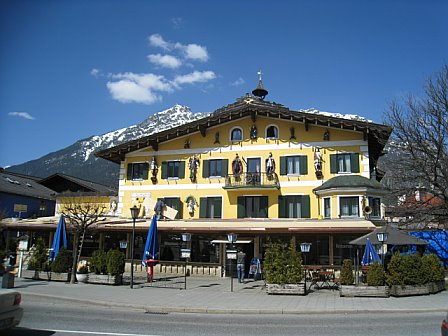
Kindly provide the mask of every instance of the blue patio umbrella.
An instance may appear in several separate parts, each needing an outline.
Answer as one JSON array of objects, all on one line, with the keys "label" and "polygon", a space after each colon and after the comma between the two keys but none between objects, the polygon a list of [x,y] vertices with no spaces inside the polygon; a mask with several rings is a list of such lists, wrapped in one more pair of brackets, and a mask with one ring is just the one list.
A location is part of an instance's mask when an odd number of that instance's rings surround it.
[{"label": "blue patio umbrella", "polygon": [[66,225],[65,220],[63,216],[61,216],[53,239],[52,246],[49,256],[49,260],[53,261],[56,257],[59,252],[60,248],[63,247],[67,250],[67,238]]},{"label": "blue patio umbrella", "polygon": [[364,267],[365,266],[372,264],[376,261],[376,262],[381,263],[381,260],[379,256],[369,238],[367,238],[363,257],[361,263]]},{"label": "blue patio umbrella", "polygon": [[143,257],[142,262],[143,266],[148,266],[148,281],[152,283],[153,277],[153,266],[159,262],[160,257],[158,240],[157,231],[157,216],[158,215],[154,214],[150,225],[143,253]]}]

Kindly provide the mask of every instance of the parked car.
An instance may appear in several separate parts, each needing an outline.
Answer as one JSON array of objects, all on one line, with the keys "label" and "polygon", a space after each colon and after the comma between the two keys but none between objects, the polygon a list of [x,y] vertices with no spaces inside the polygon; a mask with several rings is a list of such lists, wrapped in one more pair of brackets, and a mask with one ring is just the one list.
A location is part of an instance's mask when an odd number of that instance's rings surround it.
[{"label": "parked car", "polygon": [[441,335],[444,336],[448,336],[448,311],[445,318],[442,322],[441,327]]},{"label": "parked car", "polygon": [[0,330],[8,329],[18,325],[22,319],[23,313],[23,309],[20,305],[21,301],[21,294],[17,291],[6,289],[0,289]]}]

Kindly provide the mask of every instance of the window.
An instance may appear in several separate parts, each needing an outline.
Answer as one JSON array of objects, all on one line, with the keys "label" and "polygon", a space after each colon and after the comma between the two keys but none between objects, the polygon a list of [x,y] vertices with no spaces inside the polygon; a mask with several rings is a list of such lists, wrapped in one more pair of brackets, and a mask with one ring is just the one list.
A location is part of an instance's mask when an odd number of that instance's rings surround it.
[{"label": "window", "polygon": [[382,199],[378,198],[369,197],[369,205],[372,209],[372,211],[370,215],[370,217],[381,217],[381,200]]},{"label": "window", "polygon": [[148,179],[148,175],[149,165],[146,161],[145,163],[129,163],[127,166],[127,180],[138,181],[144,180]]},{"label": "window", "polygon": [[269,126],[268,126],[266,130],[266,138],[269,139],[278,139],[279,135],[278,129],[277,126],[273,125]]},{"label": "window", "polygon": [[307,195],[290,195],[286,196],[279,196],[279,218],[310,218],[310,197]]},{"label": "window", "polygon": [[185,162],[183,161],[165,161],[163,162],[162,163],[162,179],[180,179],[185,177]]},{"label": "window", "polygon": [[204,178],[215,177],[223,177],[227,176],[228,170],[228,160],[226,159],[214,159],[210,160],[203,160],[202,167],[203,165],[203,176]]},{"label": "window", "polygon": [[330,154],[330,173],[360,173],[359,162],[359,153],[342,153],[340,154]]},{"label": "window", "polygon": [[355,196],[356,197],[341,197],[339,198],[340,204],[340,216],[343,217],[359,217],[359,197]]},{"label": "window", "polygon": [[299,155],[301,156],[294,156],[280,157],[280,175],[304,175],[308,174],[307,156],[303,155]]},{"label": "window", "polygon": [[238,218],[268,218],[268,196],[242,196],[238,198]]},{"label": "window", "polygon": [[324,218],[331,218],[331,198],[329,197],[327,197],[323,199],[324,214]]},{"label": "window", "polygon": [[205,198],[200,198],[200,213],[199,217],[202,218],[222,218],[222,198],[220,197],[203,197]]},{"label": "window", "polygon": [[182,217],[183,207],[180,198],[176,197],[164,197],[166,198],[162,198],[162,199],[166,206],[168,206],[178,211],[176,215],[175,219],[180,219],[184,217]]},{"label": "window", "polygon": [[242,141],[243,137],[242,129],[240,128],[233,128],[231,132],[231,141]]}]

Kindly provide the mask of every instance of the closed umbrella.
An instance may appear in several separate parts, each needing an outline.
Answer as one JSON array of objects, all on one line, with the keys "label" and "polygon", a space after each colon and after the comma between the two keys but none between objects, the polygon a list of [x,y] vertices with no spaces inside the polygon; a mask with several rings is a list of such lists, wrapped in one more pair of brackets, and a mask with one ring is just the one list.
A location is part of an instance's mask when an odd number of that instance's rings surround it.
[{"label": "closed umbrella", "polygon": [[381,260],[379,256],[369,238],[367,238],[366,244],[363,257],[361,263],[364,267],[365,266],[372,264],[376,261],[376,262],[381,263]]},{"label": "closed umbrella", "polygon": [[153,276],[153,266],[157,264],[160,260],[159,259],[160,257],[157,230],[157,215],[153,215],[151,223],[149,229],[143,253],[142,265],[148,266],[148,280],[152,282]]},{"label": "closed umbrella", "polygon": [[67,249],[67,240],[66,225],[65,220],[63,216],[61,216],[54,236],[52,244],[52,248],[50,249],[49,260],[52,261],[55,259],[60,250],[61,246]]}]

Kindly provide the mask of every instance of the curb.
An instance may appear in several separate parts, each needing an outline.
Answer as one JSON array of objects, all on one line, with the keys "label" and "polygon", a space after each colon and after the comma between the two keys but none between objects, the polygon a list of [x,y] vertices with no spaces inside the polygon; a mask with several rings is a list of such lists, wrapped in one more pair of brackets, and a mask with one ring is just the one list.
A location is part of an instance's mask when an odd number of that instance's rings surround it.
[{"label": "curb", "polygon": [[95,305],[105,307],[117,307],[121,308],[125,307],[130,309],[143,310],[148,314],[162,314],[177,313],[200,314],[205,314],[254,315],[303,315],[326,314],[364,314],[387,313],[413,313],[436,312],[446,312],[447,308],[425,308],[387,309],[382,308],[374,309],[355,309],[351,310],[345,309],[337,309],[301,310],[279,309],[254,309],[250,308],[244,309],[235,309],[213,308],[203,307],[205,308],[193,307],[159,307],[129,304],[130,303],[110,302],[75,298],[42,294],[23,292],[22,296],[49,298],[56,301],[73,302]]}]

